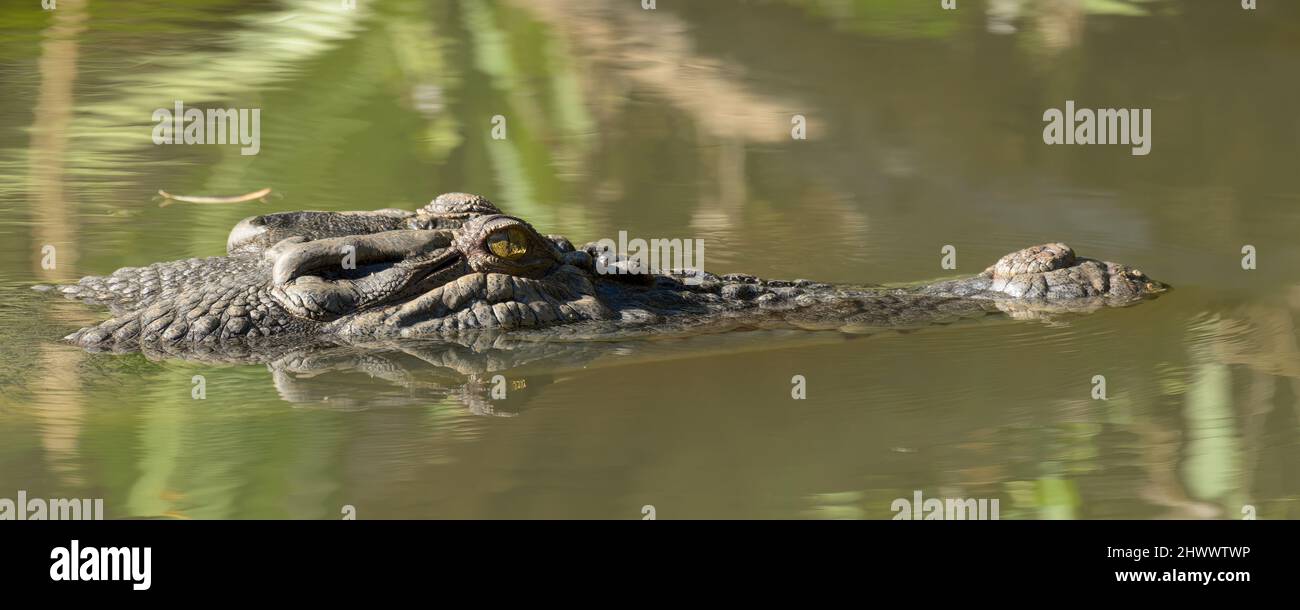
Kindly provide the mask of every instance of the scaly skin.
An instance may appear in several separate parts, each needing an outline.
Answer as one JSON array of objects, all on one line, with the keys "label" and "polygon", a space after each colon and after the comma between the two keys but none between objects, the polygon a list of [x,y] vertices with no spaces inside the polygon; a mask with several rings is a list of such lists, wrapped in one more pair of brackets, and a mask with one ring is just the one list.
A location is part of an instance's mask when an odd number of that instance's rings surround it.
[{"label": "scaly skin", "polygon": [[[107,305],[114,317],[66,337],[74,343],[95,350],[241,355],[321,344],[360,343],[403,338],[431,338],[467,344],[506,335],[512,340],[606,340],[645,335],[694,334],[744,328],[801,328],[861,333],[883,328],[911,328],[1002,312],[1021,318],[1128,305],[1162,292],[1167,287],[1124,265],[1077,257],[1065,244],[1045,244],[1009,254],[977,276],[904,287],[841,286],[804,281],[765,280],[741,274],[717,275],[699,272],[627,275],[599,274],[598,267],[626,263],[592,244],[577,250],[563,237],[542,236],[521,219],[507,216],[482,197],[452,192],[415,212],[388,209],[372,212],[292,212],[247,218],[232,230],[225,256],[162,263],[118,270],[109,276],[83,278],[78,284],[56,288],[70,298]],[[353,251],[355,268],[345,268],[344,257]]]}]

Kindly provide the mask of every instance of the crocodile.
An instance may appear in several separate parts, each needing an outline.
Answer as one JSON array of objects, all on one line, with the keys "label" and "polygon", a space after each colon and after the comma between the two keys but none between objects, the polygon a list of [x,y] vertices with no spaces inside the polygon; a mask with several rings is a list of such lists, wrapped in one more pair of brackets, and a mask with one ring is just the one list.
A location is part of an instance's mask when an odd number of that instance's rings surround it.
[{"label": "crocodile", "polygon": [[618,340],[648,336],[683,336],[743,329],[792,329],[868,333],[885,329],[908,329],[991,315],[1031,319],[1135,304],[1169,289],[1133,267],[1079,256],[1065,244],[1049,243],[1011,252],[977,275],[908,285],[849,285],[767,279],[736,273],[717,275],[697,269],[608,273],[633,261],[596,243],[576,247],[565,237],[541,234],[521,218],[504,213],[484,196],[447,192],[417,210],[389,209],[352,212],[299,211],[260,215],[241,220],[229,234],[226,255],[123,268],[105,276],[87,276],[75,284],[47,287],[75,300],[108,306],[111,318],[68,335],[66,340],[92,351],[255,354],[277,346],[300,352],[304,346],[431,338],[467,345],[498,340],[556,342]]}]

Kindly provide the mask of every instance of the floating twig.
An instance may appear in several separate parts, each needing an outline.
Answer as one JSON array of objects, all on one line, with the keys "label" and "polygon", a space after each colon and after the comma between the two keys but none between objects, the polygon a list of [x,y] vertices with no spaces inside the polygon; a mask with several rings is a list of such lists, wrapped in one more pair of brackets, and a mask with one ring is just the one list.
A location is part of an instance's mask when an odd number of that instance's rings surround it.
[{"label": "floating twig", "polygon": [[272,189],[268,187],[260,190],[242,195],[229,197],[175,195],[159,189],[158,194],[165,199],[160,203],[160,207],[165,207],[173,201],[200,204],[231,204],[259,200],[270,194]]}]

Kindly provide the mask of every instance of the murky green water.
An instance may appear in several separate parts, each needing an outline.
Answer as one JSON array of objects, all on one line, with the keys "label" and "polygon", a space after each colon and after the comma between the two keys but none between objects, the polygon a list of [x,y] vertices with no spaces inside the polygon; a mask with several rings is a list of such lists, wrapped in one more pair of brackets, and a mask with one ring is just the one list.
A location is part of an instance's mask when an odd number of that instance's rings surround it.
[{"label": "murky green water", "polygon": [[[1300,241],[1300,5],[1265,1],[1252,13],[1227,2],[961,0],[955,12],[923,0],[660,0],[652,12],[633,0],[356,0],[354,10],[327,0],[122,2],[62,0],[48,13],[35,1],[4,6],[0,27],[0,496],[104,497],[108,517],[337,518],[351,504],[359,517],[640,517],[648,504],[659,518],[890,518],[895,497],[998,498],[1002,518],[1300,517]],[[484,403],[480,377],[393,351],[307,373],[88,354],[57,340],[105,312],[37,293],[27,287],[161,260],[222,254],[228,229],[243,216],[279,210],[413,208],[453,189],[482,193],[539,228],[584,242],[618,234],[705,239],[708,270],[859,283],[942,277],[940,248],[955,245],[960,273],[974,273],[1011,249],[1061,239],[1085,254],[1136,265],[1177,290],[1147,305],[1047,323],[1006,321],[848,339],[836,335],[703,337],[682,342],[609,346],[590,363],[556,357],[504,368],[509,398]],[[1152,108],[1152,154],[1134,157],[1125,146],[1045,146],[1042,113],[1069,100],[1087,107]],[[154,146],[152,111],[185,105],[261,109],[260,153],[242,157],[237,146]],[[270,186],[278,193],[266,203],[158,206],[154,193],[239,194]],[[807,117],[807,140],[790,139],[794,114]],[[807,400],[791,399],[791,376],[806,376]],[[206,377],[206,400],[191,398],[193,375]],[[492,139],[493,116],[507,118],[508,138]],[[1094,375],[1105,376],[1107,400],[1093,400]],[[1256,249],[1257,269],[1242,270],[1244,245]],[[55,246],[56,268],[42,268],[43,246]]]}]

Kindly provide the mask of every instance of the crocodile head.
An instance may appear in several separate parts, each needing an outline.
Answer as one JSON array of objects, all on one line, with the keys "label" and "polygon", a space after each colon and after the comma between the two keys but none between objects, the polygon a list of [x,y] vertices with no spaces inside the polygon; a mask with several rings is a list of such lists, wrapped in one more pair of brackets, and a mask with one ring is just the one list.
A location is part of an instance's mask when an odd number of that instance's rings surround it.
[{"label": "crocodile head", "polygon": [[115,316],[102,324],[80,330],[67,338],[83,346],[129,349],[141,343],[217,343],[326,335],[379,337],[425,335],[487,329],[507,330],[606,318],[612,314],[594,294],[592,257],[562,238],[542,236],[524,220],[504,214],[484,198],[452,192],[415,212],[388,209],[372,212],[290,212],[246,218],[235,226],[227,242],[228,256],[169,262],[120,270],[107,277],[86,277],[76,285],[59,287],[68,297],[108,305]]},{"label": "crocodile head", "polygon": [[[565,322],[606,319],[613,315],[597,296],[592,258],[586,251],[576,251],[567,240],[543,236],[522,219],[498,213],[485,213],[465,220],[457,229],[402,230],[307,241],[292,237],[275,245],[267,254],[271,267],[270,294],[291,315],[327,323],[327,331],[347,336],[433,336],[488,329],[507,330],[542,327]],[[355,269],[341,268],[339,252],[350,247],[356,255]]]},{"label": "crocodile head", "polygon": [[89,277],[61,289],[68,297],[109,305],[113,318],[67,337],[85,347],[130,351],[144,345],[202,346],[319,339],[430,337],[453,339],[509,331],[516,335],[576,339],[609,338],[632,332],[668,333],[772,326],[859,331],[870,328],[912,326],[1000,311],[1023,317],[1024,311],[1081,311],[1108,305],[1126,305],[1166,289],[1130,267],[1078,257],[1064,244],[1048,244],[1012,253],[981,274],[966,278],[904,287],[856,287],[679,270],[626,275],[601,273],[629,262],[593,243],[577,249],[566,238],[542,235],[521,218],[507,215],[481,196],[444,194],[416,212],[391,209],[369,212],[291,212],[258,216],[241,221],[230,233],[227,256],[186,260],[122,269],[107,277]]}]

